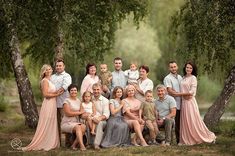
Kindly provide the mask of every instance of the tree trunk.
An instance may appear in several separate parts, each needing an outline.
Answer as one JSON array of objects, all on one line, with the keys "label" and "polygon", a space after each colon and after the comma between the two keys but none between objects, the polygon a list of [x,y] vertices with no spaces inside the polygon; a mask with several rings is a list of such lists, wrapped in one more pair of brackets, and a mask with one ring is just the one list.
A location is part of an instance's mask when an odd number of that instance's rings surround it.
[{"label": "tree trunk", "polygon": [[28,127],[32,128],[36,128],[38,121],[38,117],[39,119],[37,108],[35,103],[33,94],[30,82],[24,65],[21,56],[19,47],[19,43],[17,35],[15,30],[13,24],[9,24],[8,26],[9,30],[9,37],[10,35],[9,43],[11,55],[11,61],[18,89],[20,100],[21,108],[23,113],[25,117],[25,123]]},{"label": "tree trunk", "polygon": [[59,30],[59,29],[58,27],[56,43],[55,48],[55,59],[54,57],[55,61],[53,62],[56,62],[56,60],[61,59],[63,59],[63,35]]},{"label": "tree trunk", "polygon": [[220,95],[219,96],[210,108],[209,108],[207,113],[205,114],[204,119],[205,124],[210,128],[212,128],[217,125],[221,117],[224,113],[226,106],[228,105],[231,98],[235,93],[235,64],[231,70],[229,75],[225,81],[225,84],[223,89]]}]

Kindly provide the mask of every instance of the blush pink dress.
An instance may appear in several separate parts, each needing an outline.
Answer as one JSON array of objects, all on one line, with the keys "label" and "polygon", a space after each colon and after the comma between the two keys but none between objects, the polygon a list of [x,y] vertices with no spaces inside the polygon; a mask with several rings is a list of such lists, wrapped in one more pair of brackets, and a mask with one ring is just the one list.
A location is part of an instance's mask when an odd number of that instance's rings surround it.
[{"label": "blush pink dress", "polygon": [[[58,147],[60,146],[59,136],[57,122],[57,113],[56,98],[54,97],[52,98],[44,98],[41,108],[39,119],[36,131],[34,136],[31,142],[28,146],[22,148],[23,151],[39,150],[43,150],[47,151]],[[48,80],[46,79],[44,79],[40,82],[47,81],[48,81],[49,85],[48,91],[51,92],[55,92],[56,90],[55,86]]]},{"label": "blush pink dress", "polygon": [[216,137],[214,133],[208,130],[208,129],[204,123],[200,115],[196,99],[195,98],[197,86],[197,81],[196,77],[192,75],[188,77],[184,77],[182,81],[181,82],[181,92],[185,93],[189,93],[188,92],[193,94],[193,95],[192,99],[186,100],[182,98],[181,112],[180,121],[180,144],[184,144],[189,145],[199,144],[204,142],[211,143],[216,139]]}]

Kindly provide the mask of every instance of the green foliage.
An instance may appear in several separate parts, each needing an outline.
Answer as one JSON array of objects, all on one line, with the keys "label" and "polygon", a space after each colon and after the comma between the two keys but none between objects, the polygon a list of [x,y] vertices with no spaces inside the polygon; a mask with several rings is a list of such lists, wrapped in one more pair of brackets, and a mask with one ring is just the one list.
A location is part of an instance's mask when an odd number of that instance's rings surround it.
[{"label": "green foliage", "polygon": [[191,1],[182,6],[181,11],[176,14],[173,18],[171,27],[171,31],[172,39],[177,43],[176,48],[176,57],[185,60],[189,59],[193,60],[198,64],[200,73],[206,73],[212,78],[216,78],[222,81],[227,75],[227,73],[231,68],[234,64],[235,60],[234,52],[235,54],[235,28],[235,4],[233,0],[224,0],[226,1],[218,0],[213,1],[205,0],[201,0],[197,1]]},{"label": "green foliage", "polygon": [[[172,16],[174,15],[176,11],[178,11],[184,2],[184,0],[152,0],[150,5],[149,8],[150,12],[149,17],[149,22],[151,26],[155,29],[156,35],[155,41],[158,43],[160,51],[161,51],[161,57],[160,59],[156,61],[157,65],[156,71],[155,71],[157,79],[162,82],[164,78],[168,73],[168,62],[172,60],[176,60],[175,45],[176,43],[173,42],[169,35],[170,25]],[[181,63],[180,60],[177,60],[177,61],[180,67]]]},{"label": "green foliage", "polygon": [[217,98],[221,91],[222,86],[218,81],[214,80],[211,80],[207,77],[209,76],[203,75],[205,76],[201,76],[198,81],[198,87],[197,94],[198,92],[197,96],[199,100],[200,98],[200,101],[208,103],[212,103]]},{"label": "green foliage", "polygon": [[114,47],[111,51],[111,55],[106,55],[104,58],[104,62],[109,64],[110,69],[112,72],[113,68],[113,59],[118,56],[122,58],[123,60],[123,70],[129,69],[130,67],[130,63],[132,62],[137,63],[138,67],[139,66],[143,64],[148,65],[150,68],[150,78],[155,82],[157,81],[154,72],[157,67],[156,63],[160,56],[160,52],[158,44],[155,41],[155,36],[156,38],[155,32],[149,25],[148,23],[144,23],[144,22],[139,24],[139,29],[135,29],[135,25],[131,22],[131,16],[120,25],[120,29],[117,30],[115,34],[115,43]]},{"label": "green foliage", "polygon": [[7,108],[8,104],[7,106],[7,102],[4,97],[5,96],[0,95],[0,112],[5,112]]},{"label": "green foliage", "polygon": [[217,133],[218,134],[223,134],[224,136],[228,136],[230,137],[235,136],[235,122],[230,120],[224,120],[224,121],[222,120],[219,124],[219,125],[214,128],[213,131]]}]

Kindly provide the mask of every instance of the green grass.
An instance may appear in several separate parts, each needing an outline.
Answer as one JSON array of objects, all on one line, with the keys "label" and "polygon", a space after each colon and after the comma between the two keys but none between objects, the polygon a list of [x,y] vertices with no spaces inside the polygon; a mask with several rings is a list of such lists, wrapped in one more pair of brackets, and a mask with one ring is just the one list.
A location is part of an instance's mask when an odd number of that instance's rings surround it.
[{"label": "green grass", "polygon": [[12,149],[10,145],[10,141],[15,138],[20,138],[24,146],[30,143],[34,133],[34,130],[28,129],[30,128],[25,127],[23,123],[18,121],[19,123],[9,129],[9,131],[4,130],[0,130],[0,151],[1,155],[16,155],[37,156],[52,155],[64,156],[71,155],[98,156],[110,155],[115,156],[133,156],[131,155],[140,156],[151,156],[155,155],[160,156],[176,156],[174,155],[180,156],[184,156],[188,155],[193,156],[209,156],[220,155],[231,156],[235,154],[235,138],[234,129],[235,121],[224,121],[220,123],[216,130],[217,140],[216,144],[203,144],[191,146],[181,146],[173,145],[169,147],[156,146],[144,147],[128,147],[118,148],[102,149],[98,151],[91,149],[82,152],[80,151],[73,151],[69,149],[64,147],[64,138],[62,141],[62,145],[59,149],[53,150],[47,152],[43,151],[23,152]]}]

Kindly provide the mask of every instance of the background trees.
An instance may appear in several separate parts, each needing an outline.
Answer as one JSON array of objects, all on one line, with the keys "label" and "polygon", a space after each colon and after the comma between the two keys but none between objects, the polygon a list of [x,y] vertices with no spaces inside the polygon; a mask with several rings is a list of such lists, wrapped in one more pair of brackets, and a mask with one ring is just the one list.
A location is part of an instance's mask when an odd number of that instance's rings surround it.
[{"label": "background trees", "polygon": [[[84,65],[88,61],[98,61],[103,59],[103,54],[108,52],[113,45],[114,41],[114,33],[117,28],[117,23],[125,19],[127,15],[133,13],[133,19],[136,24],[146,15],[148,1],[141,0],[129,1],[104,1],[91,0],[85,1],[69,1],[63,0],[59,1],[55,0],[50,1],[46,0],[39,1],[31,0],[27,1],[15,0],[17,1],[9,0],[10,1],[1,0],[0,3],[0,23],[1,27],[0,32],[1,39],[0,41],[1,47],[0,51],[1,65],[1,69],[5,73],[0,75],[2,77],[7,77],[13,70],[18,88],[21,103],[21,107],[26,119],[26,124],[30,127],[36,127],[38,118],[38,115],[32,92],[31,85],[27,75],[21,55],[25,56],[29,56],[34,65],[38,62],[43,63],[53,63],[54,58],[63,57],[69,63],[65,65],[73,64],[74,69],[80,64]],[[25,43],[29,45],[25,48],[25,53],[20,52],[20,45]],[[73,70],[72,75],[77,71]]]},{"label": "background trees", "polygon": [[235,61],[235,26],[235,4],[233,0],[225,0],[227,1],[217,0],[213,1],[207,0],[208,1],[200,0],[190,0],[184,4],[181,8],[180,12],[175,15],[172,21],[171,31],[172,37],[176,44],[176,57],[180,60],[185,60],[190,59],[194,60],[199,67],[199,71],[201,71],[201,74],[208,74],[211,79],[218,79],[223,81],[229,72],[229,75],[226,79],[223,90],[217,99],[206,114],[204,120],[206,124],[210,127],[214,127],[218,122],[220,118],[223,114],[227,105],[235,91],[234,81],[235,81],[234,73]]},{"label": "background trees", "polygon": [[[150,77],[154,80],[156,84],[160,83],[167,72],[167,64],[169,60],[176,59],[181,68],[187,59],[193,59],[199,67],[200,74],[199,81],[199,99],[208,100],[208,94],[212,88],[216,88],[215,96],[229,71],[234,66],[235,57],[234,52],[234,0],[221,1],[221,0],[212,1],[190,0],[192,1],[176,0],[130,0],[126,1],[118,0],[90,0],[86,1],[66,0],[43,0],[39,1],[33,0],[24,1],[20,0],[0,0],[0,64],[1,78],[13,77],[12,71],[15,75],[20,97],[23,101],[22,110],[30,110],[30,114],[34,114],[35,118],[31,127],[35,127],[37,122],[37,112],[24,64],[26,62],[26,69],[30,69],[29,76],[37,98],[40,93],[38,87],[38,81],[37,77],[40,66],[44,63],[48,63],[53,64],[55,57],[64,57],[66,64],[66,71],[72,75],[73,81],[79,85],[82,79],[85,75],[84,70],[84,65],[89,62],[95,62],[98,64],[103,61],[111,66],[111,71],[113,57],[120,56],[124,58],[124,69],[127,69],[129,61],[136,61],[140,64],[148,64],[151,68]],[[234,93],[232,87],[228,96],[222,100],[227,105],[230,98]],[[216,116],[218,121],[224,111],[225,106],[223,103],[221,109],[221,114]],[[25,89],[29,91],[30,95],[23,95]],[[16,62],[20,62],[19,67],[15,66]],[[229,87],[233,81],[227,81]],[[223,91],[221,97],[227,92]],[[209,89],[204,87],[210,85]],[[213,95],[211,99],[216,99]],[[12,57],[13,54],[18,57]],[[131,24],[132,20],[135,25]],[[30,107],[27,106],[27,101]]]}]

